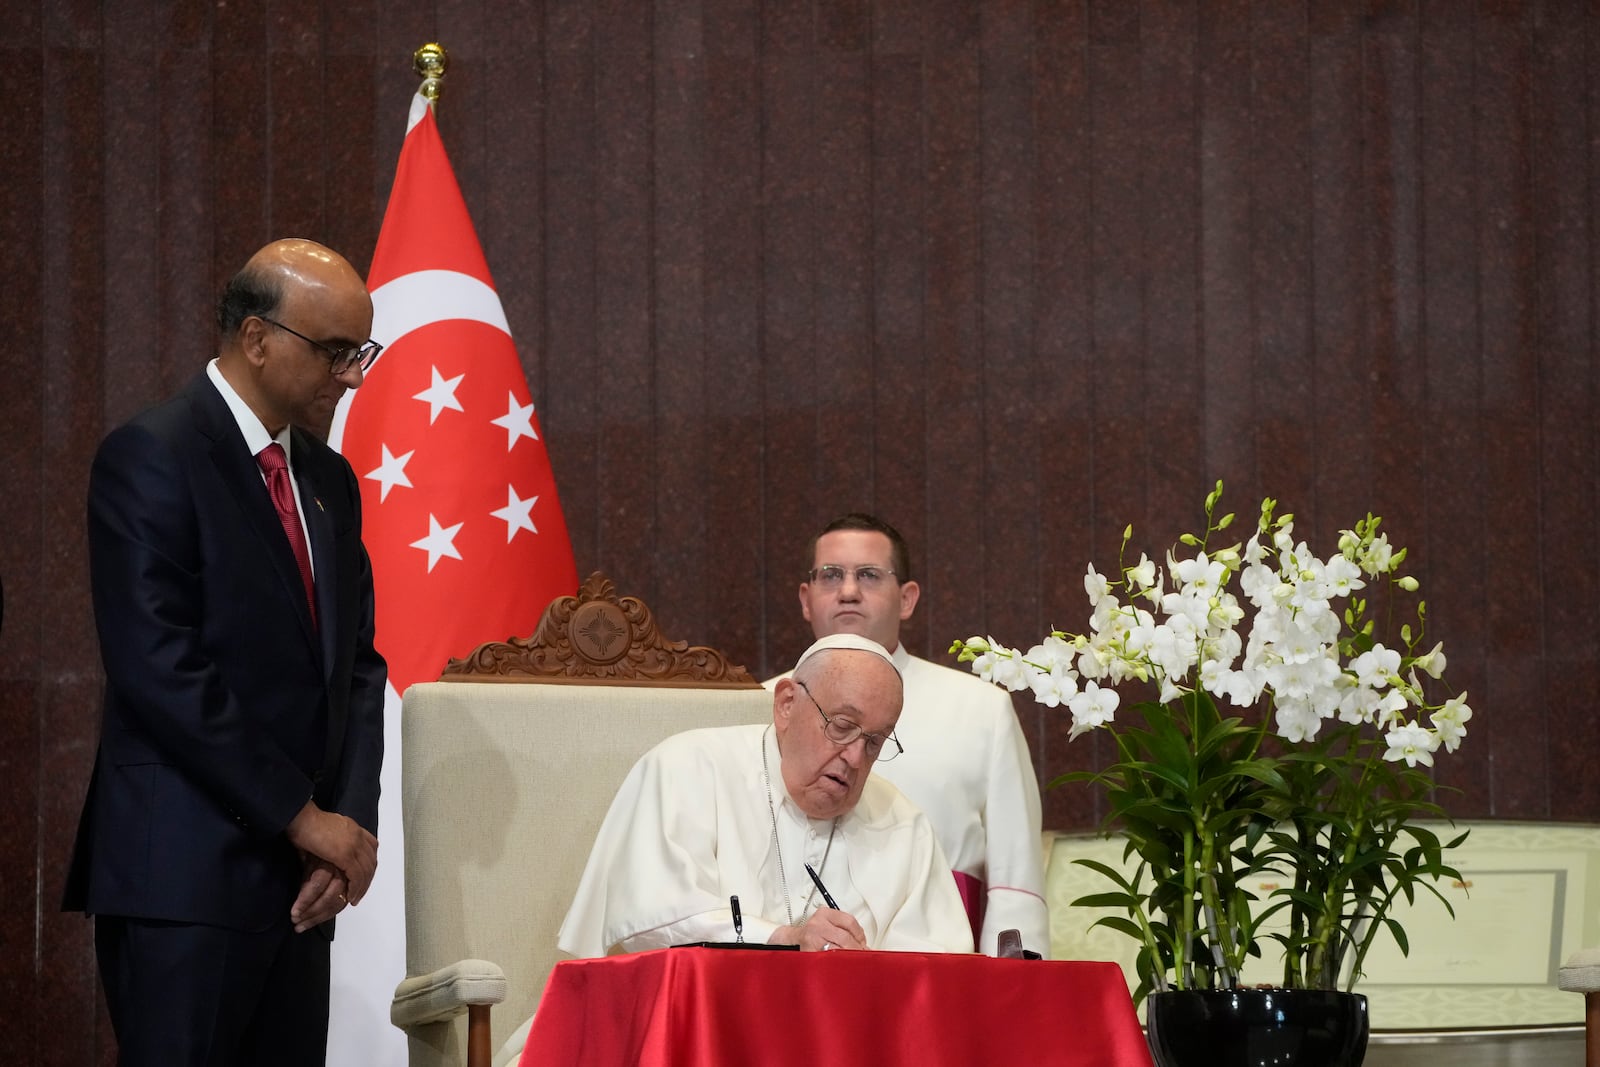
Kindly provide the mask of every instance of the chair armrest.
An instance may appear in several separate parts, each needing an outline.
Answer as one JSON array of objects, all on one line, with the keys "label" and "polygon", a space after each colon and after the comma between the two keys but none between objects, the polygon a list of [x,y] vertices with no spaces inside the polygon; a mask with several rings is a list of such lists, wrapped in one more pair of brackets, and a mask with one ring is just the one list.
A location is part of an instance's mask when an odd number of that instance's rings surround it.
[{"label": "chair armrest", "polygon": [[1586,994],[1600,992],[1600,947],[1582,949],[1573,954],[1561,967],[1559,973],[1559,989]]},{"label": "chair armrest", "polygon": [[503,1002],[507,995],[507,980],[501,968],[492,962],[467,958],[425,975],[407,977],[397,986],[391,1006],[391,1023],[403,1030],[450,1019],[466,1011],[469,1006],[487,1006]]}]

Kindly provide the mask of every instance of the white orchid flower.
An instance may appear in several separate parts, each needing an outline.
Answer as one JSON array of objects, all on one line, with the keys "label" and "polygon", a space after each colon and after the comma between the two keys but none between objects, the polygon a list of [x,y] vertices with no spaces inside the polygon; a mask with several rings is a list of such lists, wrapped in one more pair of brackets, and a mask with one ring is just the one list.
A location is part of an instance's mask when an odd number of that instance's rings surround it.
[{"label": "white orchid flower", "polygon": [[1113,634],[1116,630],[1122,617],[1122,607],[1115,596],[1106,594],[1094,603],[1090,619],[1090,630],[1097,634]]},{"label": "white orchid flower", "polygon": [[1069,698],[1068,705],[1072,715],[1072,725],[1068,735],[1070,740],[1094,728],[1110,722],[1119,703],[1119,697],[1115,690],[1100,688],[1096,682],[1086,682],[1081,691]]},{"label": "white orchid flower", "polygon": [[1097,571],[1091,562],[1087,567],[1084,583],[1084,587],[1091,607],[1097,607],[1109,593],[1110,589],[1108,580]]},{"label": "white orchid flower", "polygon": [[1233,629],[1244,617],[1244,612],[1236,597],[1229,593],[1222,593],[1210,602],[1205,624],[1216,633],[1231,633]]},{"label": "white orchid flower", "polygon": [[1380,727],[1386,727],[1397,722],[1403,721],[1401,715],[1410,705],[1403,693],[1398,690],[1392,689],[1382,695],[1379,701],[1375,721]]},{"label": "white orchid flower", "polygon": [[1076,676],[1069,670],[1064,668],[1058,668],[1047,671],[1038,671],[1033,674],[1031,684],[1035,701],[1047,707],[1058,707],[1078,692]]},{"label": "white orchid flower", "polygon": [[1263,563],[1255,562],[1246,567],[1240,574],[1239,589],[1252,604],[1259,608],[1272,601],[1274,591],[1280,583],[1277,572]]},{"label": "white orchid flower", "polygon": [[1393,550],[1388,542],[1386,534],[1379,534],[1369,543],[1358,562],[1362,570],[1372,577],[1386,573],[1391,569]]},{"label": "white orchid flower", "polygon": [[1102,642],[1098,640],[1092,642],[1079,653],[1076,663],[1076,669],[1081,678],[1100,679],[1107,676],[1112,658],[1109,648]]},{"label": "white orchid flower", "polygon": [[1352,682],[1341,698],[1338,713],[1339,720],[1353,724],[1372,722],[1377,713],[1380,701],[1380,695],[1372,689],[1356,685]]},{"label": "white orchid flower", "polygon": [[970,670],[984,681],[994,683],[996,669],[1004,660],[1005,648],[990,635],[987,639],[971,638],[967,643],[970,649],[982,648],[982,652],[973,659]]},{"label": "white orchid flower", "polygon": [[1433,766],[1433,754],[1439,746],[1439,739],[1425,728],[1415,725],[1402,725],[1392,728],[1386,735],[1387,748],[1383,757],[1386,761],[1397,762],[1403,759],[1410,768],[1420,763],[1427,766]]},{"label": "white orchid flower", "polygon": [[1170,617],[1186,617],[1194,627],[1202,627],[1206,625],[1210,609],[1210,596],[1202,589],[1190,587],[1178,592],[1169,592],[1161,598],[1161,610]]},{"label": "white orchid flower", "polygon": [[1157,571],[1156,564],[1149,558],[1147,554],[1141,553],[1140,561],[1137,565],[1127,570],[1127,580],[1131,589],[1142,591],[1152,590],[1155,586],[1157,579]]},{"label": "white orchid flower", "polygon": [[1337,680],[1343,677],[1339,672],[1336,664],[1333,664],[1333,680],[1315,686],[1310,693],[1307,701],[1312,711],[1321,719],[1332,719],[1339,713],[1342,693]]},{"label": "white orchid flower", "polygon": [[1279,735],[1291,743],[1304,743],[1314,740],[1320,729],[1321,720],[1309,706],[1297,700],[1291,699],[1278,703],[1275,718]]},{"label": "white orchid flower", "polygon": [[1246,707],[1255,704],[1260,698],[1266,687],[1266,677],[1263,671],[1252,669],[1230,671],[1226,685],[1226,692],[1232,704],[1238,707]]},{"label": "white orchid flower", "polygon": [[1037,671],[1027,663],[1018,649],[1009,649],[1007,657],[999,660],[992,671],[992,676],[989,680],[1013,692],[1031,688],[1031,677]]},{"label": "white orchid flower", "polygon": [[1438,642],[1429,652],[1415,658],[1413,665],[1417,668],[1422,670],[1435,680],[1441,678],[1446,666],[1447,661],[1442,648],[1442,642]]},{"label": "white orchid flower", "polygon": [[1173,572],[1174,581],[1180,585],[1185,593],[1197,593],[1209,598],[1212,592],[1220,588],[1226,574],[1226,569],[1222,563],[1213,560],[1204,552],[1200,552],[1193,558],[1179,561]]},{"label": "white orchid flower", "polygon": [[1401,657],[1398,651],[1389,649],[1380,643],[1351,660],[1349,668],[1354,674],[1359,685],[1371,689],[1380,689],[1389,685],[1392,679],[1396,677],[1401,661]]},{"label": "white orchid flower", "polygon": [[1036,665],[1041,671],[1050,672],[1058,669],[1070,670],[1075,655],[1074,646],[1062,637],[1052,634],[1045,638],[1043,642],[1030,648],[1026,656],[1027,660]]},{"label": "white orchid flower", "polygon": [[[1268,666],[1266,670],[1266,676],[1274,694],[1281,700],[1287,698],[1310,703],[1312,694],[1320,688],[1332,686],[1334,676],[1340,672],[1337,664],[1326,656],[1319,656],[1303,660],[1298,659]],[[1329,707],[1329,715],[1337,704],[1336,698]]]},{"label": "white orchid flower", "polygon": [[993,672],[998,659],[993,652],[985,652],[975,657],[971,663],[971,671],[983,681],[992,683],[994,679]]},{"label": "white orchid flower", "polygon": [[1472,711],[1465,701],[1467,693],[1463,692],[1459,696],[1451,698],[1442,706],[1431,713],[1430,720],[1448,752],[1455,752],[1466,733],[1465,724],[1472,716]]},{"label": "white orchid flower", "polygon": [[1365,588],[1365,582],[1361,580],[1361,570],[1355,563],[1340,555],[1332,556],[1326,563],[1324,570],[1324,578],[1331,596],[1335,598],[1346,599],[1354,592]]}]

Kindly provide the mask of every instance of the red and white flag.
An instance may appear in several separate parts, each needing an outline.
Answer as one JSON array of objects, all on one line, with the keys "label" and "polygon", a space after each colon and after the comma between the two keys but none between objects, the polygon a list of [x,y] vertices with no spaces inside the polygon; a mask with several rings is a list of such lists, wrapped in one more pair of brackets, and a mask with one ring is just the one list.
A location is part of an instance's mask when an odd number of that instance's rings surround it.
[{"label": "red and white flag", "polygon": [[464,656],[482,642],[531,635],[547,602],[578,589],[576,568],[541,429],[498,296],[429,105],[417,94],[368,280],[374,303],[373,338],[386,346],[358,390],[347,395],[334,420],[329,442],[346,456],[361,482],[365,545],[372,560],[376,603],[376,642],[389,667],[379,873],[362,907],[342,914],[334,955],[329,1063],[404,1064],[406,1040],[388,1021],[390,999],[404,972],[402,845],[399,803],[399,696],[413,682],[435,680],[451,656]]},{"label": "red and white flag", "polygon": [[365,543],[373,562],[380,650],[389,661],[390,680],[401,694],[411,682],[436,679],[450,657],[465,655],[481,642],[531,634],[548,600],[576,592],[578,581],[570,542],[534,405],[488,268],[427,102],[418,94],[369,276],[375,309],[373,336],[386,347],[347,407],[339,447],[361,478]]}]

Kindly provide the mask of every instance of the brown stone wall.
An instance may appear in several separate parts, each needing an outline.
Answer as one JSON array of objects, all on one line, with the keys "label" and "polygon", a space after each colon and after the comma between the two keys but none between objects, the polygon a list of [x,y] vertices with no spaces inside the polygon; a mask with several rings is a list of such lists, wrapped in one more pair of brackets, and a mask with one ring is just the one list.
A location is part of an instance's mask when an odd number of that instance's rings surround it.
[{"label": "brown stone wall", "polygon": [[[0,116],[0,299],[5,387],[0,390],[0,571],[7,605],[0,647],[0,1061],[47,1064],[111,1062],[85,921],[54,911],[97,729],[98,661],[88,601],[82,508],[89,460],[103,432],[196,373],[213,348],[210,308],[222,280],[269,237],[306,234],[369,261],[404,128],[413,48],[435,37],[452,49],[440,123],[502,295],[549,442],[581,574],[599,567],[649,604],[670,635],[720,647],[761,675],[784,669],[808,640],[794,601],[808,535],[835,512],[873,509],[909,535],[925,592],[907,642],[924,654],[974,632],[1026,645],[1051,625],[1081,627],[1083,564],[1111,568],[1123,526],[1154,547],[1198,523],[1202,495],[1219,476],[1242,515],[1271,493],[1321,546],[1371,509],[1411,551],[1456,680],[1477,709],[1466,748],[1440,765],[1452,811],[1476,817],[1600,820],[1595,688],[1600,587],[1595,347],[1600,20],[1585,2],[1043,0],[700,0],[393,5],[364,0],[246,3],[9,1],[0,53],[9,77]],[[1018,704],[1042,778],[1104,759],[1104,741],[1066,745],[1062,715]],[[1049,793],[1047,825],[1087,829],[1099,814],[1086,791]]]}]

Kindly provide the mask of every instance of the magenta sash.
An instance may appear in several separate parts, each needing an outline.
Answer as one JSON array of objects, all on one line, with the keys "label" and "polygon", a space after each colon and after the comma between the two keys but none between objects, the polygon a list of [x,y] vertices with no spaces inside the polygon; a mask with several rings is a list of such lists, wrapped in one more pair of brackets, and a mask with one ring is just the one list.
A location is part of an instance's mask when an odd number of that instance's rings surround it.
[{"label": "magenta sash", "polygon": [[952,871],[972,931],[974,946],[978,951],[982,951],[979,941],[986,898],[985,883],[974,876],[960,871]]}]

